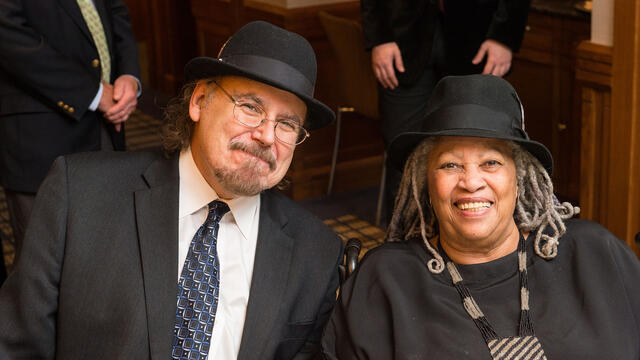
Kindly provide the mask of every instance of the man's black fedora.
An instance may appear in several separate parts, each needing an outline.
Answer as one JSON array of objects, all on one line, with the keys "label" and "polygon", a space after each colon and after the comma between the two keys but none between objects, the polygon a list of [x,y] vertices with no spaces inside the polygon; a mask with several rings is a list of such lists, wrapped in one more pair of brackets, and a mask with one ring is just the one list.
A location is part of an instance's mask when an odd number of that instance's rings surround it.
[{"label": "man's black fedora", "polygon": [[317,68],[315,54],[311,46],[306,39],[299,35],[263,21],[254,21],[245,25],[229,38],[218,54],[218,58],[200,57],[191,60],[185,67],[185,80],[189,81],[223,75],[230,75],[246,77],[290,92],[296,95],[306,103],[310,122],[309,129],[316,129],[327,125],[334,120],[335,114],[330,108],[313,98]]},{"label": "man's black fedora", "polygon": [[398,135],[391,143],[388,149],[388,153],[394,167],[401,171],[408,156],[423,139],[430,136],[459,136],[503,139],[512,141],[520,145],[540,161],[550,175],[552,171],[553,165],[551,153],[543,144],[529,139],[528,135],[524,130],[524,112],[517,93],[507,81],[501,78],[490,75],[469,75],[467,76],[451,76],[445,77],[438,82],[428,102],[426,113],[420,132],[409,132]]}]

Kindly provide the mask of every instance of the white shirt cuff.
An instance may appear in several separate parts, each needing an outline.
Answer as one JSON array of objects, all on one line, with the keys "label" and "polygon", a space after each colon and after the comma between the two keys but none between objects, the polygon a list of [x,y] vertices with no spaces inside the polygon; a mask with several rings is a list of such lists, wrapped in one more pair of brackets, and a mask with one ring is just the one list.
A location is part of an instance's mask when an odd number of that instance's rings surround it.
[{"label": "white shirt cuff", "polygon": [[88,108],[88,110],[92,111],[96,111],[97,107],[98,108],[100,100],[102,96],[103,90],[103,86],[100,82],[98,91],[92,102],[90,104]]}]

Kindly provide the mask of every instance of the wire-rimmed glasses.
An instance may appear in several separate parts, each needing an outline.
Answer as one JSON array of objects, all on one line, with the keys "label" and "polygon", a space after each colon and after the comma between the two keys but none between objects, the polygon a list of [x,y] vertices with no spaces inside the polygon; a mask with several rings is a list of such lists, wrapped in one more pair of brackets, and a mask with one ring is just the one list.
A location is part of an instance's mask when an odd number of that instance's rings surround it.
[{"label": "wire-rimmed glasses", "polygon": [[[266,115],[266,113],[257,102],[249,100],[237,100],[214,80],[212,81],[231,101],[234,105],[233,113],[235,120],[244,125],[251,128],[256,128],[262,125],[264,122],[269,120]],[[289,145],[298,145],[305,141],[310,135],[308,131],[296,121],[291,119],[274,119],[274,131],[275,137],[280,141]]]}]

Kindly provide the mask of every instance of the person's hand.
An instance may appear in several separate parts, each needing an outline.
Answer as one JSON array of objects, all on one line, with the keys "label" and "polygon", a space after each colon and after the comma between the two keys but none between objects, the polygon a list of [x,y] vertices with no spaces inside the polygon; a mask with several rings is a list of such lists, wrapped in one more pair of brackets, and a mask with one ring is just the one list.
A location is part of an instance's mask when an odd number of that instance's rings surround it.
[{"label": "person's hand", "polygon": [[104,114],[104,116],[107,120],[116,125],[116,130],[120,132],[121,123],[125,122],[131,113],[135,110],[137,103],[138,82],[132,76],[126,75],[122,75],[115,80],[113,87],[112,98],[115,103],[115,105],[109,108]]},{"label": "person's hand", "polygon": [[97,109],[101,112],[105,113],[112,107],[116,104],[113,99],[113,85],[102,83],[103,89],[101,97]]},{"label": "person's hand", "polygon": [[[110,109],[116,104],[113,99],[113,85],[104,83],[102,83],[103,89],[102,95],[98,106],[98,110],[105,113]],[[120,132],[121,128],[121,124],[119,123],[114,124],[116,131]]]},{"label": "person's hand", "polygon": [[[104,114],[115,105],[113,98],[113,85],[110,84],[102,83],[103,89],[102,95],[98,106],[98,110]],[[119,132],[121,128],[121,124],[118,123],[114,125],[117,132]]]},{"label": "person's hand", "polygon": [[372,50],[372,65],[374,74],[383,87],[389,89],[393,89],[398,86],[398,81],[395,72],[396,68],[400,73],[405,71],[399,47],[395,42],[390,42],[375,46]]},{"label": "person's hand", "polygon": [[486,55],[487,59],[486,64],[483,70],[482,74],[490,74],[501,77],[505,75],[509,70],[511,66],[512,56],[512,52],[510,48],[495,40],[487,39],[481,45],[476,55],[472,61],[473,64],[479,64]]}]

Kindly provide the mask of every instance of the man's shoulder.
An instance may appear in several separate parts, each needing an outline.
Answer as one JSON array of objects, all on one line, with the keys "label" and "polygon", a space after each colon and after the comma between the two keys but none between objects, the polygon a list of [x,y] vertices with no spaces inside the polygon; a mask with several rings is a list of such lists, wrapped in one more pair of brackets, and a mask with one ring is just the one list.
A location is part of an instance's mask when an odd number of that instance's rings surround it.
[{"label": "man's shoulder", "polygon": [[133,181],[137,182],[142,180],[142,174],[153,168],[167,168],[163,171],[168,174],[175,174],[177,177],[177,163],[165,157],[161,151],[139,151],[131,152],[109,151],[92,152],[78,153],[59,157],[53,165],[52,170],[58,168],[63,164],[68,180],[76,183],[89,182],[93,182],[95,186],[107,185],[112,186],[118,183],[123,184]]},{"label": "man's shoulder", "polygon": [[276,189],[269,189],[262,192],[261,197],[262,201],[266,201],[269,206],[276,207],[288,215],[294,214],[297,217],[309,217],[315,220],[321,221],[299,204],[284,194],[280,191]]},{"label": "man's shoulder", "polygon": [[132,162],[150,160],[161,158],[163,155],[162,151],[150,150],[144,151],[93,151],[76,153],[62,156],[68,160],[66,161],[77,162],[97,163],[100,162]]},{"label": "man's shoulder", "polygon": [[64,161],[67,166],[71,169],[76,169],[86,171],[110,171],[125,172],[134,169],[138,171],[156,161],[163,160],[163,154],[159,151],[133,151],[129,152],[115,151],[97,151],[93,152],[85,152],[72,154],[63,156],[57,159],[57,161]]},{"label": "man's shoulder", "polygon": [[336,243],[341,243],[336,233],[332,230],[321,220],[299,204],[275,189],[263,191],[261,199],[261,207],[265,207],[265,210],[274,215],[280,217],[282,221],[286,221],[286,231],[296,238],[302,236],[313,241],[320,238],[331,238],[336,240]]}]

